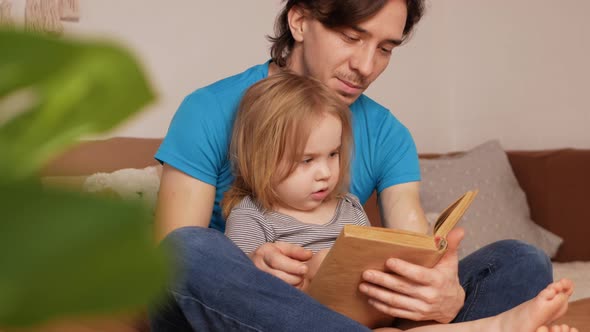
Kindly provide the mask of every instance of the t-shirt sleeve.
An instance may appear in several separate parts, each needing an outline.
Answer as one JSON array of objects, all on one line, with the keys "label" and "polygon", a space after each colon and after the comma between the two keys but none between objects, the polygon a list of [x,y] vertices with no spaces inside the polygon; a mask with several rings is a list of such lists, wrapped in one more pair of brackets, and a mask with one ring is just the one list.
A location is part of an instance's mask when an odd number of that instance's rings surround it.
[{"label": "t-shirt sleeve", "polygon": [[243,208],[238,206],[232,210],[226,221],[226,226],[225,235],[231,240],[243,251],[247,254],[251,253],[263,244],[267,242],[274,242],[275,240],[271,230],[266,227],[265,218],[259,211],[249,208]]},{"label": "t-shirt sleeve", "polygon": [[391,186],[403,183],[420,181],[420,171],[417,150],[413,139],[408,129],[402,124],[392,115],[388,114],[381,123],[379,133],[375,146],[379,147],[376,160],[378,172],[377,185],[378,193]]},{"label": "t-shirt sleeve", "polygon": [[356,219],[356,224],[364,226],[371,226],[370,221],[369,223],[368,217],[358,197],[351,193],[347,193],[346,195],[346,199],[350,202],[354,209],[354,212],[356,216],[355,221]]},{"label": "t-shirt sleeve", "polygon": [[167,134],[164,139],[155,156],[158,161],[165,163],[189,175],[213,186],[217,186],[217,174],[227,158],[227,152],[232,118],[220,106],[215,96],[205,90],[197,90],[185,98],[179,107],[172,120]]}]

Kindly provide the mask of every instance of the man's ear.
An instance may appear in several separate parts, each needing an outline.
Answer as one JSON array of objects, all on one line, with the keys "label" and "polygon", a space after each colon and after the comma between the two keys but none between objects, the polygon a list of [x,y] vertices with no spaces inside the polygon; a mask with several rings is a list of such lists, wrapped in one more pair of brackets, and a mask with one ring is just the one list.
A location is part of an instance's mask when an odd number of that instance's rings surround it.
[{"label": "man's ear", "polygon": [[295,5],[290,9],[288,13],[288,17],[289,27],[292,35],[295,41],[299,42],[303,42],[303,31],[306,15],[306,11],[302,7]]}]

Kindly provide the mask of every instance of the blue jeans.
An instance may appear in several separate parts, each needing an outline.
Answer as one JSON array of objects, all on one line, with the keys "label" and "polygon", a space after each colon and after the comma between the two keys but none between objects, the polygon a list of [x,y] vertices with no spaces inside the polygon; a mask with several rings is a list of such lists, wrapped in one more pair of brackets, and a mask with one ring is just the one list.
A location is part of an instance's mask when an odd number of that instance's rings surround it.
[{"label": "blue jeans", "polygon": [[532,298],[553,281],[551,260],[538,248],[516,240],[502,240],[486,246],[466,257],[459,262],[459,276],[460,282],[466,293],[465,304],[453,322],[470,321],[499,314],[520,304]]},{"label": "blue jeans", "polygon": [[250,259],[222,233],[216,230],[193,227],[187,227],[176,230],[167,236],[162,245],[172,248],[176,264],[183,270],[169,288],[168,299],[150,314],[150,323],[152,331],[335,331],[369,331],[366,327],[325,307],[302,292],[279,279],[256,268]]},{"label": "blue jeans", "polygon": [[[257,269],[246,255],[221,233],[215,230],[192,227],[186,227],[177,230],[168,235],[161,245],[173,248],[176,265],[182,270],[168,289],[168,298],[150,312],[150,328],[155,332],[166,331],[369,331],[365,327],[323,306],[313,299],[279,279]],[[460,281],[466,292],[465,304],[455,322],[478,319],[502,312],[533,297],[552,280],[550,261],[542,252],[533,247],[517,241],[507,240],[483,248],[462,260],[459,267]]]}]

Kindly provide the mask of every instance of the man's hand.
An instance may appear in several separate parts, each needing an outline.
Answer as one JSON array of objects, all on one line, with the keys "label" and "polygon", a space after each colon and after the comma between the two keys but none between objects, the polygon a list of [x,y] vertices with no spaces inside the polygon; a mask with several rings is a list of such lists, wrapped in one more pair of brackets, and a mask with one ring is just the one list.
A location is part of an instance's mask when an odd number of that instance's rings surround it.
[{"label": "man's hand", "polygon": [[393,258],[386,261],[386,267],[391,273],[372,270],[365,271],[362,276],[364,282],[359,287],[360,291],[370,297],[369,303],[380,311],[397,318],[409,319],[415,321],[433,320],[442,323],[448,323],[454,319],[464,304],[465,293],[459,282],[458,275],[458,263],[457,248],[464,235],[463,229],[457,228],[448,233],[447,239],[448,250],[434,268],[427,268]]},{"label": "man's hand", "polygon": [[304,287],[305,276],[308,271],[308,267],[304,262],[310,259],[313,255],[312,251],[307,250],[300,246],[283,242],[276,242],[274,243],[266,243],[262,245],[256,250],[249,255],[254,264],[261,270],[271,274],[296,287],[300,288]]}]

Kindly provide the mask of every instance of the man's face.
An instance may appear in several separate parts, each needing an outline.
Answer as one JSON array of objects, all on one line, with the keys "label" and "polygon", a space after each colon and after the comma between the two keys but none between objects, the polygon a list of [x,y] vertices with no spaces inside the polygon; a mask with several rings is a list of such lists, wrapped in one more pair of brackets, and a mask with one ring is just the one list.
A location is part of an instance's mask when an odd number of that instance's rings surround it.
[{"label": "man's face", "polygon": [[301,31],[300,38],[293,49],[291,55],[290,69],[300,74],[309,75],[319,80],[337,92],[347,104],[352,104],[385,69],[389,62],[392,50],[401,43],[407,15],[406,1],[402,0],[389,0],[387,4],[374,16],[354,26],[335,29],[328,29],[318,21],[307,15],[301,20]]}]

